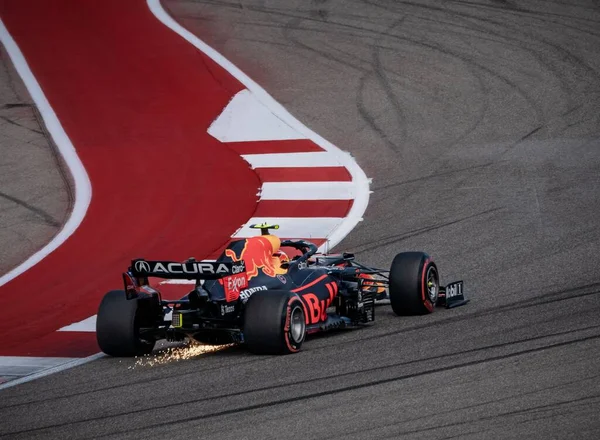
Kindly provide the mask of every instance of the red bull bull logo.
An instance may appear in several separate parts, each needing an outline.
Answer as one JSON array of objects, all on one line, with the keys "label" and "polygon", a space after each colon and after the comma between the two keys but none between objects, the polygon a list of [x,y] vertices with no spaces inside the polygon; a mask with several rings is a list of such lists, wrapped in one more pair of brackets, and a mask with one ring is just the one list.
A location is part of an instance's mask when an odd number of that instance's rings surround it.
[{"label": "red bull bull logo", "polygon": [[230,258],[235,262],[244,261],[246,266],[246,271],[247,279],[249,280],[258,275],[260,268],[266,276],[274,277],[278,274],[285,273],[285,270],[280,269],[275,263],[273,255],[275,251],[279,249],[279,239],[274,236],[265,235],[246,239],[246,242],[238,257],[234,250],[228,249],[225,250],[225,255]]}]

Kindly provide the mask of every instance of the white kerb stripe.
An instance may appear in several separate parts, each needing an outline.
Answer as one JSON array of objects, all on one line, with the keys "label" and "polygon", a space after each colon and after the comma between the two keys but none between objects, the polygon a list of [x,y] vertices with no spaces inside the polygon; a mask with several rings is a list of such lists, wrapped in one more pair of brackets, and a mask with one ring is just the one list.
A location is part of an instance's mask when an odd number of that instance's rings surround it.
[{"label": "white kerb stripe", "polygon": [[259,217],[255,218],[251,218],[248,223],[235,233],[233,237],[240,238],[257,237],[257,230],[249,227],[252,224],[264,222],[279,225],[279,229],[273,232],[278,236],[288,238],[326,238],[343,222],[344,218],[316,217],[318,218],[272,218]]},{"label": "white kerb stripe", "polygon": [[95,315],[78,322],[77,322],[61,328],[57,331],[72,332],[96,332],[96,315]]},{"label": "white kerb stripe", "polygon": [[242,90],[235,95],[223,111],[211,125],[208,130],[209,134],[222,142],[264,141],[273,140],[284,140],[301,139],[305,137],[279,118],[267,107],[262,103],[248,90]]},{"label": "white kerb stripe", "polygon": [[267,182],[262,185],[260,196],[260,200],[349,200],[354,199],[357,191],[356,186],[354,182]]},{"label": "white kerb stripe", "polygon": [[[324,152],[283,153],[263,154],[250,154],[242,155],[242,158],[251,164],[253,168],[279,168],[302,167],[326,167],[330,166],[339,167],[343,166],[338,157],[332,153],[324,151]],[[319,171],[315,169],[315,174]]]}]

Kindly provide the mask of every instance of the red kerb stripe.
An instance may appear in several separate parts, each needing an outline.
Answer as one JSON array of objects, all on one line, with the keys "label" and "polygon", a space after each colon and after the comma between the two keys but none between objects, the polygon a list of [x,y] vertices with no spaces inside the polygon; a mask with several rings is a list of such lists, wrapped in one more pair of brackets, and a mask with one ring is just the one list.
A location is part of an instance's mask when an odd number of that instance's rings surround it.
[{"label": "red kerb stripe", "polygon": [[98,353],[100,350],[96,341],[96,334],[93,332],[61,332],[55,331],[40,337],[32,339],[25,344],[8,346],[10,347],[0,347],[0,356],[23,356],[46,357],[86,357]]}]

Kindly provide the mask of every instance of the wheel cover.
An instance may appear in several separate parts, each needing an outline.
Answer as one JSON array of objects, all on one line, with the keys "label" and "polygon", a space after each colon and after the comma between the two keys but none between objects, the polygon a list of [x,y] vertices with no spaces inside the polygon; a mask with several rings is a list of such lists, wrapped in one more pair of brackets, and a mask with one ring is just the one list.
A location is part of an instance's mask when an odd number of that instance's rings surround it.
[{"label": "wheel cover", "polygon": [[304,313],[301,307],[297,306],[292,309],[290,320],[290,328],[289,333],[294,343],[299,343],[303,340],[305,332],[305,320]]},{"label": "wheel cover", "polygon": [[426,283],[428,299],[432,304],[436,304],[439,294],[439,278],[436,267],[432,265],[430,265],[427,270],[426,277]]}]

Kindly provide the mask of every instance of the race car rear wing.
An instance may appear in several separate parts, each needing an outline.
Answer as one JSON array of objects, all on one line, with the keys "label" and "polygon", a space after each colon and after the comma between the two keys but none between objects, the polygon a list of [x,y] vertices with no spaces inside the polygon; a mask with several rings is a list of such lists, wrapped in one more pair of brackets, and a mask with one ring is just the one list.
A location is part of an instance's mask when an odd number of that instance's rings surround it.
[{"label": "race car rear wing", "polygon": [[239,262],[217,262],[197,261],[190,259],[185,262],[161,261],[151,261],[143,259],[133,259],[129,271],[132,276],[144,278],[147,277],[155,277],[171,279],[206,280],[217,279],[241,273],[246,271],[245,264],[243,260]]}]

